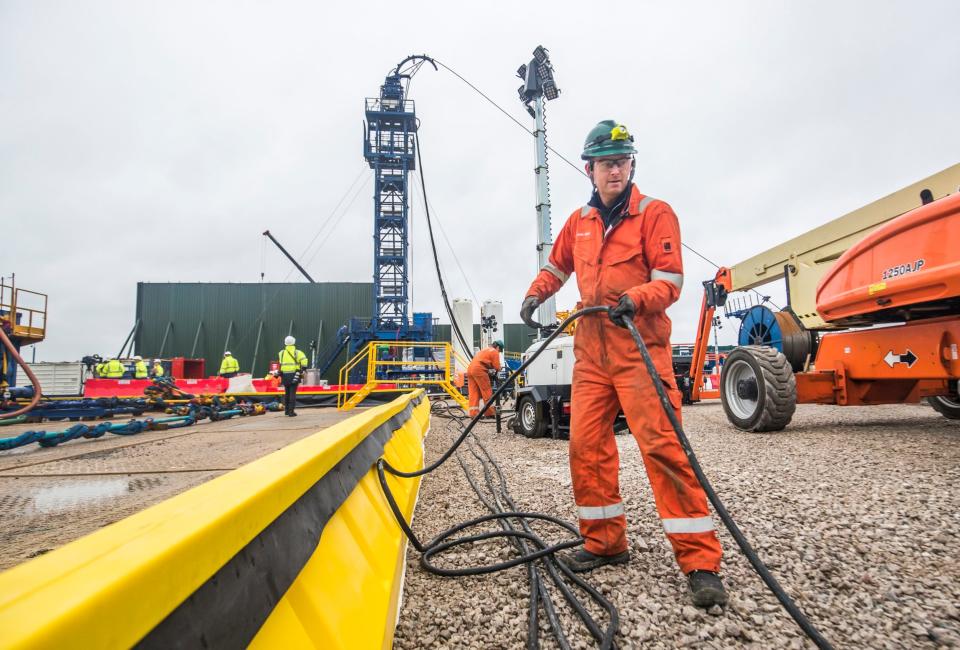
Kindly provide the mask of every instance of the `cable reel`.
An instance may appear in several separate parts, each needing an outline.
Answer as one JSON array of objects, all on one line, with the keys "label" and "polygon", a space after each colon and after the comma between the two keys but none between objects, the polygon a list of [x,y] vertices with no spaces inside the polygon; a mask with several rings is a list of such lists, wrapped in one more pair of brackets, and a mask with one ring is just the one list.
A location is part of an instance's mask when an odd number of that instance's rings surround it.
[{"label": "cable reel", "polygon": [[816,333],[804,328],[791,312],[784,310],[775,312],[765,305],[755,305],[747,310],[742,319],[738,337],[738,346],[759,345],[771,347],[784,354],[794,371],[802,371],[809,357],[815,353],[817,340]]}]

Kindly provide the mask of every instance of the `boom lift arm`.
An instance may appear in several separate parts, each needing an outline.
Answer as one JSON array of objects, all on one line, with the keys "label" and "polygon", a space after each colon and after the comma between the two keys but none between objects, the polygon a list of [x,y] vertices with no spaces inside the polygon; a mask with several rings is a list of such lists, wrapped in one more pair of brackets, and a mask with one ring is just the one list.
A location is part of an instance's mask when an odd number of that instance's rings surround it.
[{"label": "boom lift arm", "polygon": [[817,331],[837,329],[822,318],[816,309],[816,286],[832,265],[845,251],[883,224],[923,204],[957,191],[960,186],[960,163],[946,169],[730,267],[720,267],[714,279],[703,283],[705,288],[690,372],[691,378],[691,399],[695,402],[701,399],[704,361],[709,341],[710,328],[717,307],[723,307],[728,293],[753,289],[782,278],[786,280],[788,309],[804,329]]}]

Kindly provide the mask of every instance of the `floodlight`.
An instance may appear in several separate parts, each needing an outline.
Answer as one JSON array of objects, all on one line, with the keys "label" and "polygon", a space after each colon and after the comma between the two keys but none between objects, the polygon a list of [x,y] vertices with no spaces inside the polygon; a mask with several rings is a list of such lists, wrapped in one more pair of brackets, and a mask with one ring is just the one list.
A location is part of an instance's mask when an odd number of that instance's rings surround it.
[{"label": "floodlight", "polygon": [[548,52],[542,45],[538,45],[533,52],[534,57],[539,64],[545,64],[548,60]]},{"label": "floodlight", "polygon": [[548,62],[543,64],[539,64],[537,67],[538,76],[544,81],[553,79],[552,65],[551,67]]},{"label": "floodlight", "polygon": [[522,64],[518,69],[517,72],[517,76],[522,79],[526,79],[527,72],[527,68],[526,64]]},{"label": "floodlight", "polygon": [[547,100],[552,100],[557,98],[560,92],[553,80],[548,80],[543,83],[543,91],[545,96]]}]

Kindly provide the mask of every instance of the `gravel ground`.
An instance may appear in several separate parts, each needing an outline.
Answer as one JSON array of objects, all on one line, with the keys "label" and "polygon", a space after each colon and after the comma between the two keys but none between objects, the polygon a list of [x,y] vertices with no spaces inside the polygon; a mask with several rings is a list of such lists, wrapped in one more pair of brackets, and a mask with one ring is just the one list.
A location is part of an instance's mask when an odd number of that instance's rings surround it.
[{"label": "gravel ground", "polygon": [[[854,408],[801,405],[785,432],[752,435],[731,428],[718,402],[684,408],[685,430],[719,496],[773,573],[825,636],[838,648],[929,648],[960,645],[960,422],[947,420],[923,404]],[[636,445],[631,436],[618,436],[621,453],[621,489],[627,512],[632,561],[625,567],[605,567],[589,574],[589,580],[618,606],[620,617],[619,647],[782,648],[812,647],[753,571],[725,529],[720,534],[725,553],[723,576],[732,598],[724,611],[705,612],[694,607],[661,529]],[[402,612],[394,640],[396,648],[487,647],[521,648],[525,645],[528,590],[526,571],[519,567],[498,574],[466,578],[442,578],[422,571],[416,551],[409,547]],[[496,434],[493,424],[481,424],[478,433],[504,469],[512,495],[521,509],[543,512],[576,521],[564,441],[528,440],[510,432]],[[486,513],[453,460],[424,479],[413,527],[423,540],[458,522]],[[508,556],[502,541],[444,560],[452,565],[490,563]],[[436,458],[450,443],[455,432],[450,421],[436,418],[426,444],[428,460]],[[572,647],[592,647],[593,639],[570,618],[565,626]],[[557,647],[554,640],[541,636],[543,648]],[[543,533],[558,542],[560,534]]]}]

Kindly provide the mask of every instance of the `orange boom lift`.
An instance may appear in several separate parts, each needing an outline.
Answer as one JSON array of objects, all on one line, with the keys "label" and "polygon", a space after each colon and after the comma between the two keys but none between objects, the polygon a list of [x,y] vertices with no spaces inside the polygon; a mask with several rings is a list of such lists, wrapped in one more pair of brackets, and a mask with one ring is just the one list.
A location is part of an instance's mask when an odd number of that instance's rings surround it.
[{"label": "orange boom lift", "polygon": [[[691,373],[692,401],[719,396],[730,423],[747,431],[776,431],[788,425],[798,402],[849,406],[918,402],[924,397],[945,417],[960,419],[960,355],[960,164],[955,166],[735,266],[721,268],[705,288]],[[733,310],[741,319],[740,346],[731,351],[722,370],[719,390],[711,394],[702,390],[702,375],[710,328],[717,307],[726,307],[729,293],[746,290],[781,278],[787,281],[788,307],[775,312],[764,304]]]}]

